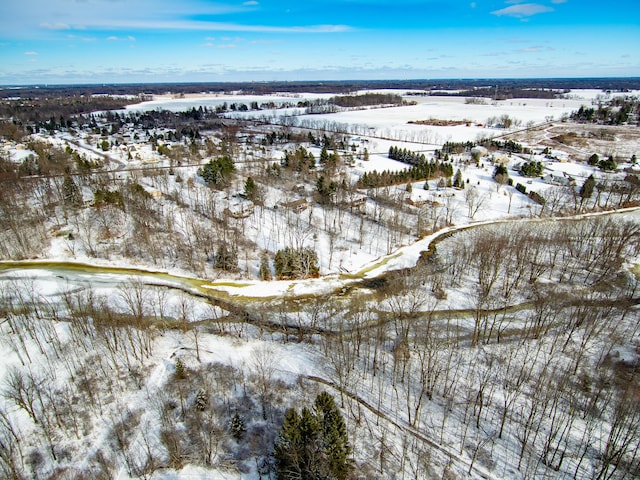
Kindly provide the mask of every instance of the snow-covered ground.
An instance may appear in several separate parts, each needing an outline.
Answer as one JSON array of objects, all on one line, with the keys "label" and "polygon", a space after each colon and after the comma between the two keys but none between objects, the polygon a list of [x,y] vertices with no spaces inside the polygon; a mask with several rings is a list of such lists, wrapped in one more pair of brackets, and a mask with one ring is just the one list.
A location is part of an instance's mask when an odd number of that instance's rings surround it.
[{"label": "snow-covered ground", "polygon": [[[1,346],[0,379],[17,371],[43,388],[41,422],[35,423],[23,407],[3,396],[0,406],[20,433],[28,469],[44,477],[79,468],[88,476],[102,465],[107,477],[125,480],[146,467],[164,466],[138,476],[166,480],[201,478],[258,480],[258,459],[268,457],[258,440],[274,435],[285,408],[306,406],[314,393],[323,388],[342,400],[358,467],[370,478],[533,478],[543,474],[551,478],[588,478],[598,473],[614,409],[592,392],[611,356],[630,363],[638,362],[637,308],[631,307],[622,314],[610,307],[630,279],[625,269],[638,262],[635,233],[624,246],[624,263],[591,292],[585,285],[591,272],[580,269],[581,253],[568,248],[556,257],[568,259],[566,272],[559,261],[542,267],[508,297],[499,292],[482,305],[479,293],[480,267],[474,264],[455,279],[455,258],[474,245],[474,234],[495,223],[544,232],[560,222],[538,217],[543,207],[508,185],[496,184],[491,154],[474,163],[468,154],[453,155],[454,168],[461,171],[464,189],[439,186],[436,180],[389,187],[370,193],[361,213],[323,207],[313,202],[302,212],[288,211],[281,203],[302,196],[263,180],[265,203],[245,218],[227,220],[253,242],[240,257],[241,273],[217,273],[217,280],[203,280],[169,254],[157,260],[127,257],[114,247],[132,233],[123,213],[106,209],[94,220],[89,206],[70,217],[59,215],[42,257],[55,263],[0,270],[0,297],[8,313],[0,323]],[[501,114],[535,124],[565,114],[597,96],[595,92],[574,92],[582,98],[545,101],[517,100],[474,106],[452,97],[414,97],[419,105],[304,117],[300,120],[345,123],[363,129],[370,160],[356,158],[346,173],[352,181],[365,172],[408,168],[385,155],[391,145],[428,151],[444,141],[463,141],[506,131],[476,125]],[[245,169],[227,190],[210,190],[190,165],[177,174],[135,178],[153,197],[165,222],[154,242],[179,239],[198,249],[197,235],[226,233],[214,222],[243,187]],[[258,281],[259,253],[266,249],[271,253],[297,242],[319,253],[320,279]],[[574,177],[577,189],[589,175],[611,176],[585,164],[551,159],[539,154],[506,156],[510,178],[550,198],[569,189],[520,176],[513,167],[530,159],[544,162],[545,173]],[[413,269],[434,239],[451,232],[461,232],[439,246],[443,269],[412,271],[384,289],[333,296],[363,279],[374,279],[395,270]],[[298,101],[299,97],[201,96],[181,99],[159,98],[136,108],[181,110],[202,105],[213,108],[223,102]],[[185,456],[176,467],[169,451],[172,440],[195,425],[207,426],[198,431],[219,449],[206,460]],[[164,166],[167,161],[146,146],[137,150],[141,157],[130,159],[120,151],[100,153],[95,140],[77,139],[74,147],[94,159],[113,160],[123,172],[155,157]],[[602,297],[605,314],[597,319],[611,322],[611,329],[595,334],[577,319],[572,330],[561,328],[570,319],[588,314],[579,308],[588,301],[599,308]],[[555,388],[578,385],[569,405],[551,403],[534,412],[533,401],[553,392],[556,371],[565,372],[569,379]],[[251,446],[232,443],[226,428],[232,410],[241,411],[251,423]],[[495,257],[483,266],[500,265],[499,284],[511,275],[521,251],[498,249]],[[469,120],[472,126],[436,127],[409,125],[407,121],[431,119]],[[260,375],[269,375],[271,417],[260,415]],[[193,411],[199,390],[210,389],[212,408],[208,419]],[[583,395],[601,409],[599,423],[589,425],[582,416]],[[534,417],[543,441],[524,442],[520,427]],[[470,339],[490,316],[498,329],[478,345]],[[638,209],[604,217],[634,226],[640,223]],[[565,291],[575,303],[545,299],[545,289]],[[202,293],[230,301],[242,314],[212,304]],[[527,334],[528,325],[550,318],[546,334]],[[518,371],[534,373],[532,381],[512,390]],[[63,149],[73,136],[38,137]],[[562,468],[540,461],[550,451],[562,456]],[[270,150],[264,163],[279,163],[283,145]],[[596,240],[577,228],[566,240]],[[563,427],[564,446],[554,444],[553,427]],[[187,381],[176,380],[179,359],[188,369]],[[210,207],[209,217],[189,214],[204,204]],[[90,374],[97,374],[93,392],[82,386]],[[76,265],[54,265],[66,261],[89,263],[95,270]],[[507,427],[497,435],[503,404]],[[526,257],[548,243],[528,244]],[[102,258],[92,257],[89,247],[107,252]],[[54,406],[66,412],[75,423],[60,418]],[[407,228],[390,234],[395,221]],[[419,218],[430,227],[418,234]],[[96,234],[107,225],[110,236]],[[205,423],[219,414],[218,425]],[[317,159],[320,149],[309,147]],[[585,444],[583,459],[577,446]],[[93,302],[93,310],[79,306]]]}]

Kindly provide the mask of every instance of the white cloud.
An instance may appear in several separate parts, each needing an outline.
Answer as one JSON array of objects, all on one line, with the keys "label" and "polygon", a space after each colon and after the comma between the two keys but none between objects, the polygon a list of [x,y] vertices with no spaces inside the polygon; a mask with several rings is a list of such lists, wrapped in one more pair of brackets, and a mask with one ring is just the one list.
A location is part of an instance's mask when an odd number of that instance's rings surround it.
[{"label": "white cloud", "polygon": [[535,47],[529,47],[518,50],[518,52],[523,53],[535,53],[539,52],[543,50],[543,47],[537,46],[533,46]]},{"label": "white cloud", "polygon": [[554,9],[545,5],[530,3],[518,4],[491,12],[493,15],[502,16],[509,16],[519,18],[523,18],[542,13],[546,13],[554,11]]},{"label": "white cloud", "polygon": [[28,51],[23,53],[25,54],[23,55],[30,56],[37,56],[38,54],[37,52],[33,51]]},{"label": "white cloud", "polygon": [[243,3],[244,6],[255,6],[259,5],[259,2],[254,0],[250,0]]},{"label": "white cloud", "polygon": [[46,22],[40,24],[40,26],[46,29],[53,30],[69,30],[72,28],[69,24],[63,23],[57,23],[53,24]]},{"label": "white cloud", "polygon": [[196,21],[184,20],[173,21],[169,20],[123,20],[118,22],[95,22],[90,26],[94,28],[135,29],[151,30],[155,29],[166,30],[188,30],[211,31],[248,32],[283,33],[334,33],[350,31],[353,29],[346,25],[324,25],[290,26],[246,25],[240,24],[217,22]]},{"label": "white cloud", "polygon": [[125,37],[120,37],[113,35],[106,37],[107,42],[108,41],[126,41],[133,42],[137,41],[135,37],[130,35]]}]

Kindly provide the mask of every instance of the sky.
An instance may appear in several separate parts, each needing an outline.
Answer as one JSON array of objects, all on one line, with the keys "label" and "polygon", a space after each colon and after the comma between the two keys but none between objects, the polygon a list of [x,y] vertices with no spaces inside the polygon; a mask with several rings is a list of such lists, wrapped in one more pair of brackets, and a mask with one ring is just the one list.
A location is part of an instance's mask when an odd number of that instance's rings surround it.
[{"label": "sky", "polygon": [[0,85],[161,82],[275,81],[373,79],[521,78],[640,76],[640,2],[636,0],[603,1],[599,0],[399,0],[393,1],[367,0],[325,1],[311,0],[1,0],[0,5]]}]

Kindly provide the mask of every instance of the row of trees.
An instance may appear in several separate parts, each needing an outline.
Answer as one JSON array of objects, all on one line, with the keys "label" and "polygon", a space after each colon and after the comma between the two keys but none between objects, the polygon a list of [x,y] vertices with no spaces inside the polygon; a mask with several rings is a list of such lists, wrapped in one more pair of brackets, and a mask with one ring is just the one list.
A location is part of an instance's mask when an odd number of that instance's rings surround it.
[{"label": "row of trees", "polygon": [[415,165],[428,162],[425,155],[418,152],[411,151],[405,148],[400,148],[396,146],[391,146],[389,149],[388,157],[395,160],[412,165]]},{"label": "row of trees", "polygon": [[376,188],[405,183],[414,181],[427,180],[443,177],[449,178],[454,175],[454,169],[452,164],[448,162],[441,162],[437,160],[432,161],[419,164],[405,170],[399,171],[387,171],[379,172],[375,170],[370,172],[366,172],[358,179],[357,186],[360,188]]}]

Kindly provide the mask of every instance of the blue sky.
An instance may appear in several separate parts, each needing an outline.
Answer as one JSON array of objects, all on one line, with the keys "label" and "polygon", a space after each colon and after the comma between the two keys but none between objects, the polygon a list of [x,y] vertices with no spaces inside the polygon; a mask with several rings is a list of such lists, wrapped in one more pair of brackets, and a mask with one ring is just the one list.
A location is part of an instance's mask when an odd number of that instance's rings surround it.
[{"label": "blue sky", "polygon": [[640,2],[636,0],[601,1],[591,0],[477,0],[473,1],[443,0],[350,0],[344,1],[288,0],[209,1],[205,0],[1,0],[0,5],[0,84],[302,80],[453,78],[489,78],[640,76]]}]

